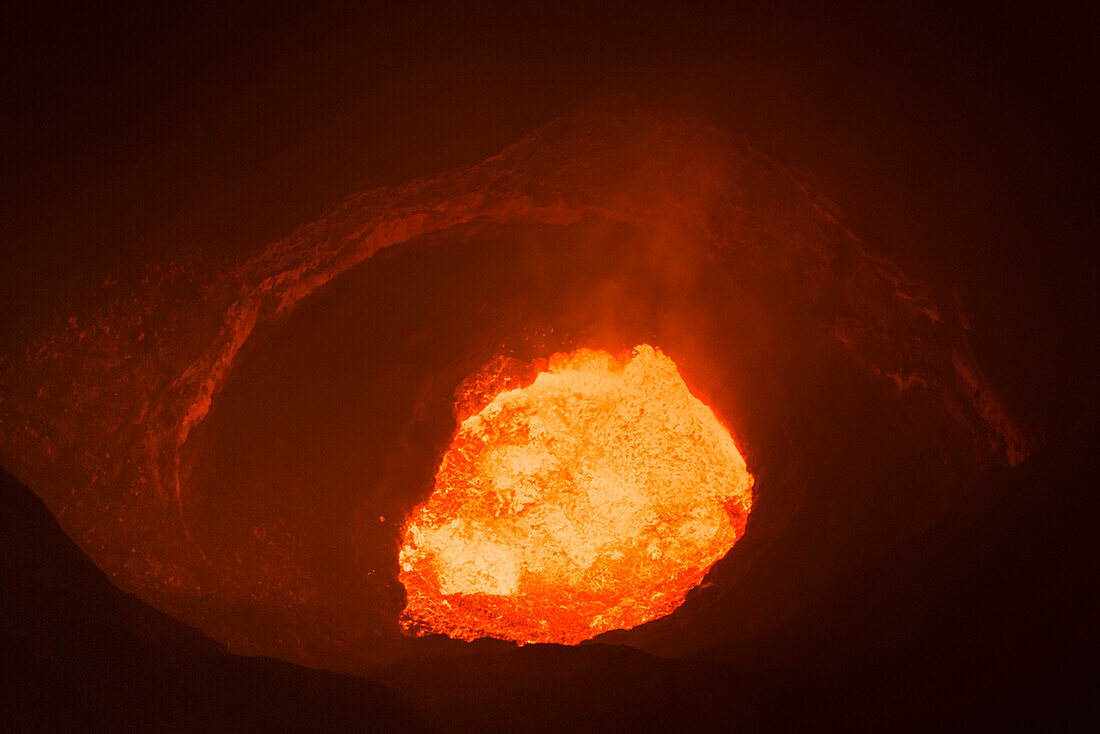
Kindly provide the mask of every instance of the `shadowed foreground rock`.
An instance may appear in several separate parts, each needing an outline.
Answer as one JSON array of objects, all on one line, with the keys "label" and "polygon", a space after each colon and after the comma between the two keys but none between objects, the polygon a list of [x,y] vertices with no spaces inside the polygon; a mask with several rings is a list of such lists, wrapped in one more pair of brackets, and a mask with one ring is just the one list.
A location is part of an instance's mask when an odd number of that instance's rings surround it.
[{"label": "shadowed foreground rock", "polygon": [[228,654],[224,647],[191,628],[116,589],[62,531],[41,501],[5,471],[0,469],[0,659],[0,729],[7,731],[227,731],[240,732],[427,731],[391,692],[379,684],[266,658],[246,658]]}]

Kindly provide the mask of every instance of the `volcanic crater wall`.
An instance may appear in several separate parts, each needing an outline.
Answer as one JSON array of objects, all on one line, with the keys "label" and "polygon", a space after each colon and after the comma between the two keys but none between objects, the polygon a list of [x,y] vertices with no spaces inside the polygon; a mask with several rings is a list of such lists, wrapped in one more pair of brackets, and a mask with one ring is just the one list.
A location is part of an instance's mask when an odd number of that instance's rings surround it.
[{"label": "volcanic crater wall", "polygon": [[[590,105],[544,127],[474,168],[352,196],[321,218],[241,262],[195,261],[152,266],[140,284],[105,287],[101,305],[68,319],[0,362],[0,435],[3,463],[39,492],[69,534],[124,588],[247,652],[263,652],[330,667],[353,667],[391,640],[402,598],[392,570],[400,515],[423,497],[440,452],[454,426],[454,392],[464,378],[502,352],[528,359],[571,346],[610,348],[652,340],[676,360],[688,384],[733,431],[755,475],[760,499],[744,542],[711,574],[720,590],[737,587],[774,545],[791,536],[832,542],[850,532],[864,549],[880,548],[940,510],[949,496],[986,466],[1022,461],[1029,446],[968,349],[965,321],[931,289],[865,249],[843,225],[835,206],[783,165],[727,134],[692,121],[654,114],[620,100]],[[320,381],[298,396],[333,405],[335,425],[374,445],[356,465],[333,427],[299,460],[321,468],[310,491],[278,491],[230,469],[234,455],[277,450],[241,440],[238,454],[219,453],[218,437],[240,430],[267,437],[246,375],[286,392],[307,372],[272,367],[306,344],[321,348],[312,358],[320,369],[335,369],[342,344],[359,356],[323,395]],[[629,638],[676,653],[706,643],[673,643],[707,607],[730,610],[702,592],[672,619]],[[357,364],[375,371],[377,385],[401,385],[388,409],[339,399]],[[909,496],[896,500],[879,496],[900,462],[919,468]],[[853,507],[864,500],[889,509],[881,528],[865,528]],[[364,328],[357,337],[324,312],[342,300]],[[873,551],[821,554],[833,571]],[[421,304],[417,318],[385,307],[385,303]],[[757,585],[759,595],[787,599],[779,586]],[[487,311],[453,306],[464,295]],[[350,419],[356,406],[372,418]]]}]

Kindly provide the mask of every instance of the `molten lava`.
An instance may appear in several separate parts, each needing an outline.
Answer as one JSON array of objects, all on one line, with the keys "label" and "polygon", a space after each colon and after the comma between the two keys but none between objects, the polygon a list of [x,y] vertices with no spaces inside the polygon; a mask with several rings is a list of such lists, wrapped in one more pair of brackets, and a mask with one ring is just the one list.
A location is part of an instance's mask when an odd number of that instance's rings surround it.
[{"label": "molten lava", "polygon": [[584,349],[554,356],[529,386],[498,393],[485,407],[462,422],[439,467],[432,496],[414,510],[406,525],[400,559],[400,578],[409,596],[402,622],[410,632],[441,633],[466,640],[489,636],[517,641],[574,644],[609,630],[629,628],[671,613],[743,533],[752,502],[753,479],[732,438],[708,407],[690,393],[673,362],[657,348],[642,344],[619,360],[605,351]]}]

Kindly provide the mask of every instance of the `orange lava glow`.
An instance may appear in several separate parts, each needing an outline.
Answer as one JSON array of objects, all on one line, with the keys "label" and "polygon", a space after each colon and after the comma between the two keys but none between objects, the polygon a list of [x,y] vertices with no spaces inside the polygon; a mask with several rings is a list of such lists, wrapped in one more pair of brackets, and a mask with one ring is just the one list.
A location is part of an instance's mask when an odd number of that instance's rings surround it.
[{"label": "orange lava glow", "polygon": [[604,351],[584,349],[551,357],[547,367],[526,387],[499,392],[481,411],[463,420],[436,474],[434,493],[413,511],[405,527],[400,559],[400,577],[409,598],[401,621],[407,630],[421,634],[440,633],[467,640],[490,636],[525,643],[575,644],[609,630],[631,628],[672,612],[742,535],[751,508],[753,479],[731,436],[705,404],[691,394],[672,361],[657,348],[642,344],[619,359]]}]

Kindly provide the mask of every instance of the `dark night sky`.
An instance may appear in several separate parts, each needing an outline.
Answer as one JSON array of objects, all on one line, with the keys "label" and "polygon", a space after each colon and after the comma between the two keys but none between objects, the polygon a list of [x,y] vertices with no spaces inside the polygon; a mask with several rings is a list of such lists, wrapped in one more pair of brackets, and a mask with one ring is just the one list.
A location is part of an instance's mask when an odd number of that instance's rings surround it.
[{"label": "dark night sky", "polygon": [[958,7],[922,9],[894,4],[734,7],[727,3],[663,5],[560,3],[536,11],[528,7],[366,3],[324,8],[190,3],[177,9],[101,2],[72,7],[27,2],[0,22],[3,106],[0,151],[0,345],[19,345],[18,332],[58,311],[77,310],[109,272],[124,278],[149,262],[199,251],[216,256],[244,254],[312,219],[347,193],[478,162],[535,127],[596,96],[628,92],[648,103],[698,113],[817,178],[870,247],[891,255],[919,277],[963,284],[979,321],[974,339],[993,379],[1005,388],[1016,411],[1042,425],[1065,424],[1094,402],[1095,187],[1095,28],[1082,15],[1040,4],[1009,4],[994,12]]}]

